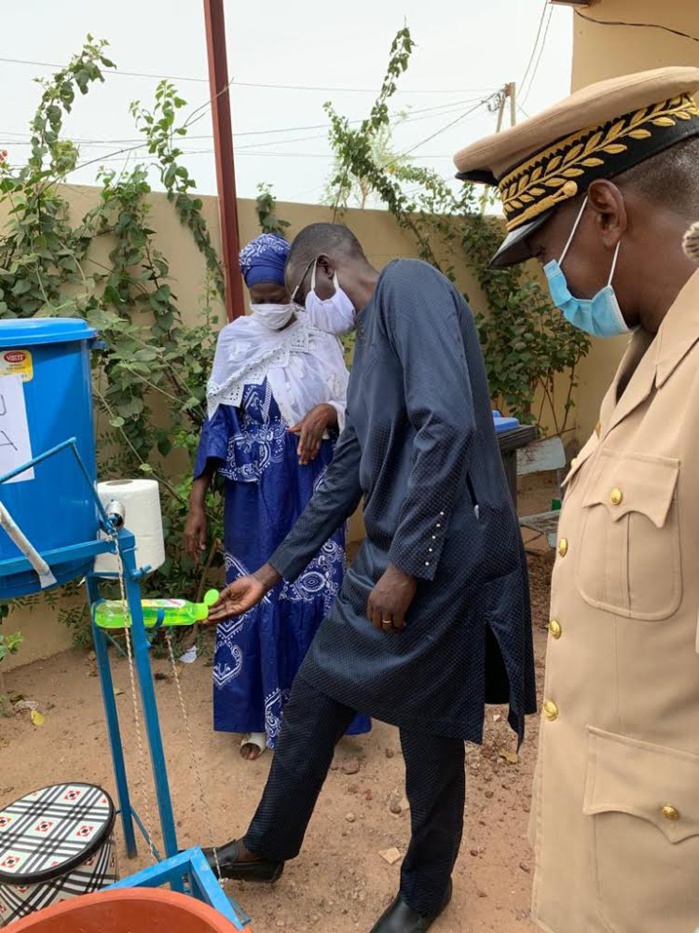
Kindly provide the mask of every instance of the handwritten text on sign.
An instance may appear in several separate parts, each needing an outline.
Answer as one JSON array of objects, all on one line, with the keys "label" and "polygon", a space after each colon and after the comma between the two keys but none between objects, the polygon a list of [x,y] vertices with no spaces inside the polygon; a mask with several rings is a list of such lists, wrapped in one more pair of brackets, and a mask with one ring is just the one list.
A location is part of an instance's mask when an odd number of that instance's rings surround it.
[{"label": "handwritten text on sign", "polygon": [[[20,375],[0,375],[0,476],[4,475],[32,459],[31,443],[24,394],[24,384]],[[34,469],[30,468],[7,482],[22,482],[34,479]]]}]

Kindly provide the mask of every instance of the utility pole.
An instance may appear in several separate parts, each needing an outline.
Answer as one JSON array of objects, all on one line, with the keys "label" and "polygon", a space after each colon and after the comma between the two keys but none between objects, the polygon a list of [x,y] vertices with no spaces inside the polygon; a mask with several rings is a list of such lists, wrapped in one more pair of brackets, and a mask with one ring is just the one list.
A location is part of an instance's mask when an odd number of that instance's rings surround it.
[{"label": "utility pole", "polygon": [[240,251],[231,118],[223,0],[204,0],[209,77],[212,110],[214,143],[223,263],[225,276],[227,317],[230,321],[244,313],[243,292],[238,258]]},{"label": "utility pole", "polygon": [[517,121],[516,112],[516,83],[513,82],[508,85],[509,90],[510,110],[510,122],[511,128],[515,126]]},{"label": "utility pole", "polygon": [[[506,103],[511,94],[511,90],[516,86],[512,83],[508,83],[499,91],[494,94],[492,100],[488,105],[491,112],[497,111],[496,133],[500,133],[503,123]],[[487,207],[488,197],[488,189],[485,185],[481,201],[481,214],[484,215]]]}]

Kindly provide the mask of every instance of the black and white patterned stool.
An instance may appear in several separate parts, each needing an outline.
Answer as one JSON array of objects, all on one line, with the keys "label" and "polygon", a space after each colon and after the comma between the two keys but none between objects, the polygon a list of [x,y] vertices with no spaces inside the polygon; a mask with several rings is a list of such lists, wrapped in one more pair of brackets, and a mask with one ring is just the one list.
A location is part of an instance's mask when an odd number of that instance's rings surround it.
[{"label": "black and white patterned stool", "polygon": [[44,788],[21,798],[0,811],[0,927],[57,902],[102,889],[118,880],[114,842],[112,834],[116,813],[111,798],[101,787],[80,783],[65,783]]}]

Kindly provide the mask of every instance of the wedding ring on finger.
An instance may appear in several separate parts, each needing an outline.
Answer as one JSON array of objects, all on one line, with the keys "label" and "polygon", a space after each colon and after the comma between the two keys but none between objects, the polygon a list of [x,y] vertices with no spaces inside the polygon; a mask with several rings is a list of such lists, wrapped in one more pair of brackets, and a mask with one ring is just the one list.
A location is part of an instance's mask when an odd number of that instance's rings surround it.
[{"label": "wedding ring on finger", "polygon": [[382,623],[383,628],[388,629],[389,629],[393,628],[393,624],[392,620],[388,619],[384,619],[383,618]]}]

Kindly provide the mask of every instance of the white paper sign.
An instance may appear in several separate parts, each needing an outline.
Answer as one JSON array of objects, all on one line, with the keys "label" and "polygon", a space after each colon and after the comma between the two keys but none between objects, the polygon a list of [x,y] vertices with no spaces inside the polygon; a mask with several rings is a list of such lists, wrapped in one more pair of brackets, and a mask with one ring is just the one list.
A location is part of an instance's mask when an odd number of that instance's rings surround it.
[{"label": "white paper sign", "polygon": [[[24,394],[24,384],[20,375],[0,376],[0,476],[4,475],[32,459],[31,443]],[[34,469],[30,468],[7,482],[24,482],[34,479]]]}]

